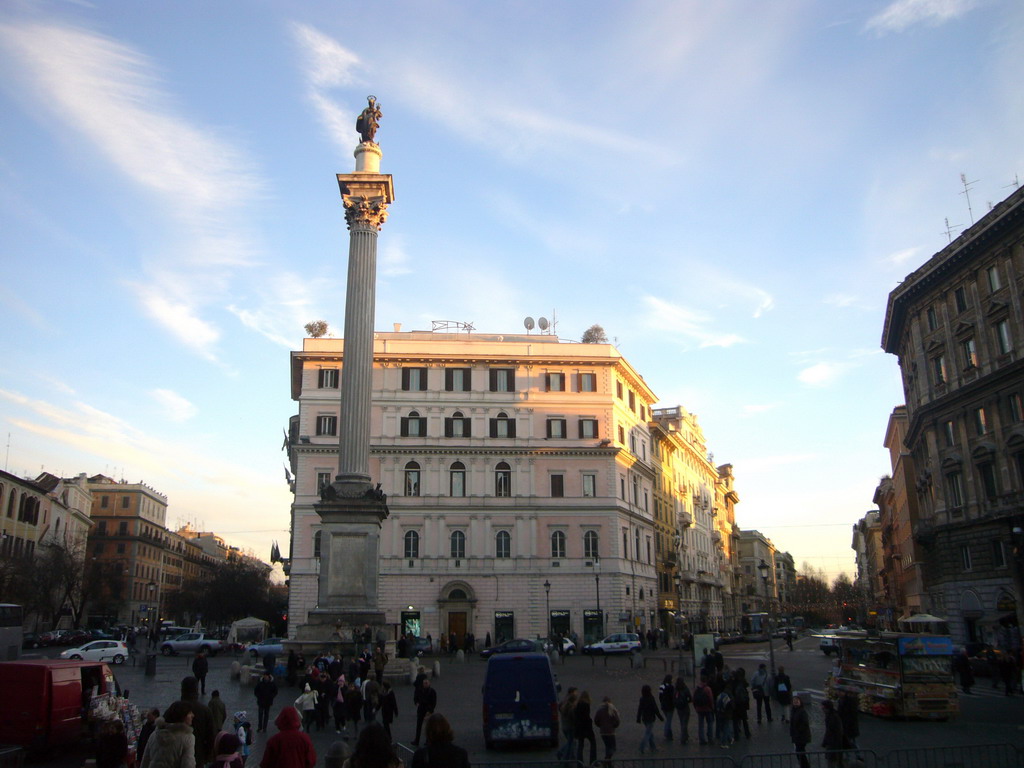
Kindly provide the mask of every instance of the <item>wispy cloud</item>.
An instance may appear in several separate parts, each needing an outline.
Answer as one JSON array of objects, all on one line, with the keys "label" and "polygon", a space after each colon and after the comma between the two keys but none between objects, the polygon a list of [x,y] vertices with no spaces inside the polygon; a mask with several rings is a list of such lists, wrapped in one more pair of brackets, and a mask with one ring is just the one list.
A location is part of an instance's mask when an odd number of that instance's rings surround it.
[{"label": "wispy cloud", "polygon": [[164,389],[155,389],[150,394],[158,404],[166,418],[175,422],[184,422],[194,417],[198,412],[196,406],[188,400],[172,390]]},{"label": "wispy cloud", "polygon": [[[209,321],[199,319],[203,308],[200,298],[216,280],[223,283],[225,274],[212,275],[210,270],[224,270],[248,264],[254,248],[235,219],[239,210],[262,194],[262,180],[244,169],[252,165],[233,144],[181,115],[157,78],[150,60],[132,47],[90,31],[64,26],[40,24],[0,25],[0,43],[18,62],[9,72],[17,73],[22,90],[64,128],[80,135],[128,181],[150,194],[178,237],[174,252],[148,257],[157,262],[155,274],[148,276],[149,290],[138,293],[148,314],[206,358],[215,359],[214,345],[219,335]],[[207,290],[197,295],[181,286],[203,286]],[[160,301],[161,293],[172,298]]]},{"label": "wispy cloud", "polygon": [[823,361],[804,368],[798,373],[797,378],[800,382],[813,387],[827,387],[836,383],[849,371],[856,366],[852,363],[847,362]]},{"label": "wispy cloud", "polygon": [[919,255],[922,249],[918,246],[907,248],[886,255],[883,259],[885,263],[894,267],[898,267],[903,268],[910,262],[916,263],[919,259]]},{"label": "wispy cloud", "polygon": [[261,286],[256,301],[257,309],[252,309],[233,304],[227,307],[246,327],[260,334],[272,342],[290,349],[296,348],[302,335],[304,325],[314,319],[320,310],[315,308],[328,305],[330,295],[336,297],[343,294],[344,287],[337,284],[335,280],[319,280],[312,284],[307,276],[285,271],[276,275]]},{"label": "wispy cloud", "polygon": [[357,81],[356,72],[361,66],[359,57],[332,38],[306,24],[292,23],[291,28],[292,35],[303,57],[304,71],[307,82],[307,96],[318,118],[333,142],[342,152],[350,152],[355,142],[355,119],[357,112],[349,110],[331,99],[329,92],[333,89],[351,85]]},{"label": "wispy cloud", "polygon": [[378,274],[383,277],[395,277],[410,274],[414,271],[410,265],[410,258],[406,249],[404,240],[401,233],[387,238],[381,246],[378,265]]},{"label": "wispy cloud", "polygon": [[923,23],[937,26],[963,16],[978,5],[978,0],[896,0],[867,21],[866,29],[881,34],[892,32],[901,32],[912,26]]},{"label": "wispy cloud", "polygon": [[645,318],[646,325],[665,333],[693,341],[701,348],[714,347],[729,347],[746,340],[737,334],[722,332],[716,329],[714,319],[709,315],[701,311],[652,296],[643,296],[642,301],[647,310]]}]

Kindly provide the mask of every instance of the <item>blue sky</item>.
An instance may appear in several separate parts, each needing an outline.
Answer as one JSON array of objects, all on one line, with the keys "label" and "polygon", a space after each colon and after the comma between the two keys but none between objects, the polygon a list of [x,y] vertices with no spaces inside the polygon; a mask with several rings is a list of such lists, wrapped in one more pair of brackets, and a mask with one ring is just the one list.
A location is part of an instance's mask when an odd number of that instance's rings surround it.
[{"label": "blue sky", "polygon": [[382,170],[395,175],[396,197],[380,242],[377,328],[427,329],[435,318],[473,322],[479,331],[517,332],[525,316],[556,316],[563,339],[599,322],[667,406],[680,404],[698,415],[717,462],[735,465],[741,526],[758,528],[796,558],[832,573],[851,569],[851,526],[867,509],[889,459],[881,444],[889,412],[902,398],[896,361],[878,348],[887,292],[947,241],[945,219],[958,231],[971,222],[959,175],[967,174],[975,220],[1022,175],[1024,5],[1010,0],[619,2],[165,3],[7,0],[0,9],[0,417],[7,469],[18,474],[100,472],[147,483],[170,496],[169,523],[190,520],[266,557],[271,539],[286,542],[289,502],[280,443],[290,413],[288,352],[301,344],[303,323],[322,317],[341,334],[347,237],[334,175],[353,170],[354,120],[371,92],[382,104]]}]

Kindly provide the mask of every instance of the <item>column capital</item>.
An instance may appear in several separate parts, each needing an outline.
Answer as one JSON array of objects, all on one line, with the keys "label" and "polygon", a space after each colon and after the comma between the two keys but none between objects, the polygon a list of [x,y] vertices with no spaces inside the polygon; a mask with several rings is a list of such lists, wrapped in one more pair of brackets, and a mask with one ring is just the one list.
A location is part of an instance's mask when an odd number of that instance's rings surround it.
[{"label": "column capital", "polygon": [[346,222],[350,230],[365,229],[380,230],[387,217],[387,207],[394,199],[393,181],[391,174],[367,173],[355,173],[351,174],[336,174],[345,211]]}]

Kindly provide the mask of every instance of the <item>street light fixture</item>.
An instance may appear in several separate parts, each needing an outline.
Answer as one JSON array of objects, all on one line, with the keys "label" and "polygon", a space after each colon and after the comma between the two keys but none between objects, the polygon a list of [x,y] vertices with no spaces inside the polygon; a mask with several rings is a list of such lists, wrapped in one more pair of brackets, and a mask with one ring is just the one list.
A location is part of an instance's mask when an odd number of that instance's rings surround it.
[{"label": "street light fixture", "polygon": [[550,593],[551,585],[549,581],[546,579],[543,585],[545,589],[546,597],[547,621],[547,636],[550,642],[552,636],[551,618],[550,609]]},{"label": "street light fixture", "polygon": [[767,630],[767,637],[769,649],[770,663],[770,670],[773,678],[776,672],[771,623],[772,609],[772,603],[768,589],[768,575],[771,567],[762,559],[757,567],[762,579],[764,585],[768,611]]}]

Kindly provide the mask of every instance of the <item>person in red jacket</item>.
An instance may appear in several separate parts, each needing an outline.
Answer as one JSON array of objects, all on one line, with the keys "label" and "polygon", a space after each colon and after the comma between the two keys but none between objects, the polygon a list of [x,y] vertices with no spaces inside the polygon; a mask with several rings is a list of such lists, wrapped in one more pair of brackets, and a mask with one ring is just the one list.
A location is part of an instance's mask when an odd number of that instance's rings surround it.
[{"label": "person in red jacket", "polygon": [[309,735],[300,729],[301,719],[297,710],[292,705],[283,709],[274,721],[279,732],[267,741],[262,759],[260,764],[261,768],[314,768],[316,761],[316,753]]}]

